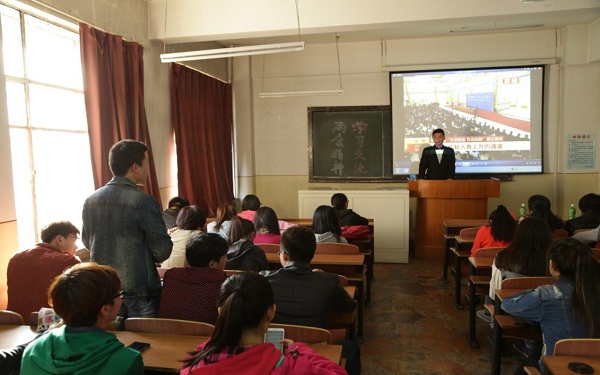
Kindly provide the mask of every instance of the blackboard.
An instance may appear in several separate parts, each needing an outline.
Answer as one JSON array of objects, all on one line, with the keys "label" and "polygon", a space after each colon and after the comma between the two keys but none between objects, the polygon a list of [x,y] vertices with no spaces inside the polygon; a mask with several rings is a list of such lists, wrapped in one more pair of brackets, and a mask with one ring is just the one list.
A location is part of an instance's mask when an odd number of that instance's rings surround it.
[{"label": "blackboard", "polygon": [[313,182],[337,180],[342,181],[373,181],[392,180],[392,138],[391,111],[389,106],[355,106],[351,107],[308,107],[309,138],[309,181]]}]

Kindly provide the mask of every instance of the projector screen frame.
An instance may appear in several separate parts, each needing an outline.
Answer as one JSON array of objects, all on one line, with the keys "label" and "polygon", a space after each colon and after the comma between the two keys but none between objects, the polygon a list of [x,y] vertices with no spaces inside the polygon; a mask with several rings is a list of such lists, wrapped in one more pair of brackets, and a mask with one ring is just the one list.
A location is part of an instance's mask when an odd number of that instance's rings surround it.
[{"label": "projector screen frame", "polygon": [[[471,158],[471,152],[479,154],[475,151],[457,150],[457,164],[456,179],[472,179],[495,178],[505,181],[512,180],[513,175],[544,174],[544,140],[546,92],[547,65],[538,61],[531,61],[531,64],[518,64],[512,65],[498,64],[458,67],[454,64],[450,67],[439,67],[422,69],[395,67],[399,70],[389,71],[390,106],[392,110],[393,164],[393,176],[402,180],[407,179],[414,179],[418,172],[418,164],[415,171],[416,140],[409,146],[410,139],[405,141],[407,130],[413,131],[408,124],[408,119],[402,126],[398,126],[398,111],[404,116],[407,109],[415,108],[419,102],[410,98],[406,101],[404,97],[405,93],[404,78],[409,77],[433,75],[499,72],[516,72],[520,70],[525,70],[531,73],[525,78],[530,79],[529,88],[529,116],[526,120],[530,123],[529,132],[511,128],[505,127],[506,134],[495,134],[508,138],[525,136],[527,140],[531,144],[529,149],[519,149],[514,152],[510,159],[495,160],[491,157],[489,163],[477,159],[472,162],[458,159],[466,154]],[[451,113],[456,112],[465,117],[469,114],[458,112],[473,108],[475,112],[470,121],[477,119],[477,107],[467,107],[463,99],[463,107],[456,110],[454,102],[451,106]],[[446,131],[446,144],[452,147],[452,139],[465,136],[454,134],[444,126],[438,126]],[[432,124],[428,130],[427,134],[417,134],[421,142],[431,144],[431,131],[436,127]],[[473,128],[478,130],[489,126],[489,131],[493,130],[492,126],[487,124],[469,126],[463,122],[462,128],[469,131]],[[487,157],[508,154],[511,150],[487,150]],[[516,164],[523,164],[520,170],[512,170],[516,167],[510,165],[506,167],[500,165],[508,162],[513,159]],[[482,167],[476,165],[494,164],[498,164],[491,167],[496,170],[481,171]],[[437,104],[440,109],[442,100],[438,100],[436,86],[435,99],[428,104]],[[521,142],[502,141],[497,143],[517,145]],[[439,95],[448,98],[450,89]],[[471,165],[475,165],[473,172],[465,172]],[[408,168],[406,164],[409,152],[411,161]],[[491,122],[484,118],[480,117],[482,123]],[[497,97],[493,97],[491,101],[496,104]],[[492,135],[483,135],[486,139],[486,142]],[[473,143],[468,140],[462,142],[466,144]],[[499,92],[495,91],[489,94],[497,95]],[[410,106],[405,105],[408,101],[412,101]],[[498,113],[495,106],[492,113]],[[402,91],[398,100],[398,90]],[[525,87],[525,83],[520,83],[521,87]],[[449,112],[449,107],[445,107],[446,112]],[[508,117],[500,113],[498,116]],[[399,153],[404,159],[398,158]],[[422,142],[426,136],[427,142]],[[493,129],[498,133],[500,129]],[[475,137],[468,135],[468,139]],[[465,86],[460,89],[465,91]],[[447,99],[444,103],[449,104]],[[496,74],[501,77],[501,73]],[[402,161],[402,165],[397,164]]]}]

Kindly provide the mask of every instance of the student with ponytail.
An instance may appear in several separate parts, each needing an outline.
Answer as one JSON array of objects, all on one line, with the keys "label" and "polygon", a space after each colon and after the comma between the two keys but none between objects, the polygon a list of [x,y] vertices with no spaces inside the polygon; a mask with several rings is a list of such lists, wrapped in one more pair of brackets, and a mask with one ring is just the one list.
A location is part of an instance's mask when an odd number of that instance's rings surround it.
[{"label": "student with ponytail", "polygon": [[534,290],[528,290],[505,299],[502,303],[502,309],[511,315],[539,323],[543,332],[544,346],[541,355],[552,355],[556,341],[567,338],[600,338],[600,264],[595,259],[589,247],[581,242],[571,238],[565,238],[551,245],[548,252],[550,274],[558,280],[552,285],[541,286]]},{"label": "student with ponytail", "polygon": [[275,313],[276,307],[273,303],[273,292],[269,283],[263,276],[249,271],[232,275],[223,283],[218,304],[219,315],[212,335],[208,341],[200,345],[184,362],[180,375],[245,373],[258,375],[279,374],[347,374],[343,368],[315,352],[305,344],[285,339],[283,353],[275,348],[272,343],[263,343],[264,336]]}]

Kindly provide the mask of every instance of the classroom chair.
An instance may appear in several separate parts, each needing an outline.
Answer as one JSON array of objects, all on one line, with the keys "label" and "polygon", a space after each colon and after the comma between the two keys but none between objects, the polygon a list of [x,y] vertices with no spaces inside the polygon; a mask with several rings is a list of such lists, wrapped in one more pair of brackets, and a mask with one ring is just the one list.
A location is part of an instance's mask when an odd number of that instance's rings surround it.
[{"label": "classroom chair", "polygon": [[266,244],[262,243],[264,244],[254,244],[259,247],[262,248],[265,253],[278,253],[280,249],[280,245],[276,244]]},{"label": "classroom chair", "polygon": [[317,243],[316,250],[315,254],[348,254],[346,255],[360,254],[360,250],[358,246],[349,244],[337,243]]},{"label": "classroom chair", "polygon": [[0,324],[11,325],[23,325],[24,323],[22,316],[19,313],[8,310],[0,310]]},{"label": "classroom chair", "polygon": [[309,344],[321,343],[332,344],[332,339],[330,331],[321,328],[304,326],[283,324],[279,324],[271,323],[269,328],[283,328],[285,331],[285,338]]},{"label": "classroom chair", "polygon": [[210,324],[201,322],[190,321],[174,319],[154,318],[129,318],[124,321],[125,329],[127,331],[151,333],[170,334],[205,336],[210,336],[214,330],[214,326]]}]

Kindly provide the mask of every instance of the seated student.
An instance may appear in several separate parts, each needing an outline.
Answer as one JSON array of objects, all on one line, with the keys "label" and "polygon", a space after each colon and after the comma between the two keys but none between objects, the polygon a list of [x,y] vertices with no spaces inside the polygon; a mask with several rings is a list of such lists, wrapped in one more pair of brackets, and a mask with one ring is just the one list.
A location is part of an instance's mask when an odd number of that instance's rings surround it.
[{"label": "seated student", "polygon": [[264,251],[253,243],[254,233],[254,225],[249,221],[235,216],[231,221],[228,243],[229,247],[227,254],[227,262],[225,268],[229,270],[240,270],[257,272],[269,269],[269,265]]},{"label": "seated student", "polygon": [[583,229],[593,229],[600,225],[600,195],[592,193],[589,193],[580,198],[578,204],[581,214],[580,216],[566,221],[565,224],[565,228],[568,232],[569,236],[573,236],[575,231]]},{"label": "seated student", "polygon": [[178,196],[171,199],[168,204],[168,208],[162,212],[162,216],[165,223],[167,229],[175,228],[176,224],[176,219],[180,210],[184,207],[190,205],[189,201],[185,197],[181,196]]},{"label": "seated student", "polygon": [[281,236],[277,216],[274,210],[269,207],[261,207],[256,212],[253,223],[255,228],[256,234],[254,239],[254,243],[260,244],[264,243],[279,244]]},{"label": "seated student", "polygon": [[247,220],[253,222],[257,210],[261,207],[261,203],[258,197],[250,194],[245,196],[242,202],[242,211],[236,215]]},{"label": "seated student", "polygon": [[564,224],[563,220],[554,214],[551,210],[551,204],[550,200],[546,197],[542,195],[532,195],[528,200],[529,216],[533,216],[541,218],[547,222],[549,226],[552,231],[564,229]]},{"label": "seated student", "polygon": [[7,309],[21,314],[26,321],[31,312],[38,311],[43,307],[47,306],[48,298],[48,289],[55,277],[59,275],[67,268],[80,263],[74,255],[77,248],[76,242],[78,238],[79,230],[71,223],[65,220],[48,224],[41,230],[41,237],[42,241],[30,249],[18,252],[9,260],[7,269],[8,305]]},{"label": "seated student", "polygon": [[[281,240],[280,260],[283,268],[275,271],[264,271],[259,274],[265,276],[273,289],[277,309],[273,322],[278,323],[300,325],[325,328],[331,311],[348,312],[355,310],[356,303],[340,284],[338,275],[311,270],[310,263],[316,251],[316,240],[313,232],[309,228],[297,226],[287,229],[283,234]],[[342,344],[342,355],[346,360],[346,369],[350,375],[360,373],[360,349],[356,343],[346,340]]]},{"label": "seated student", "polygon": [[[501,288],[502,281],[509,278],[521,277],[546,276],[546,252],[552,241],[550,229],[545,221],[536,217],[527,217],[518,225],[512,243],[497,255],[492,265],[492,276],[490,281],[489,298],[485,299],[489,302],[495,299],[495,290]],[[491,318],[488,311],[484,309],[477,312],[478,317],[489,322]]]},{"label": "seated student", "polygon": [[480,227],[475,237],[471,252],[472,257],[478,249],[488,247],[504,247],[508,246],[513,238],[517,224],[516,220],[512,216],[505,206],[499,205],[496,210],[492,211],[489,217],[490,224]]},{"label": "seated student", "polygon": [[331,198],[331,205],[336,208],[339,218],[340,226],[368,225],[368,219],[361,216],[354,212],[350,209],[348,209],[348,199],[346,195],[342,193],[335,193]]},{"label": "seated student", "polygon": [[230,224],[231,219],[236,215],[231,205],[227,203],[223,203],[218,206],[217,211],[217,220],[207,224],[207,233],[216,233],[220,235],[226,240],[228,239]]},{"label": "seated student", "polygon": [[589,245],[594,246],[594,243],[600,243],[600,224],[599,226],[593,229],[587,231],[583,231],[573,235],[573,239],[574,238]]},{"label": "seated student", "polygon": [[204,322],[212,324],[216,321],[217,314],[216,303],[220,286],[227,277],[224,271],[228,246],[226,241],[217,234],[210,234],[199,234],[191,237],[186,247],[186,259],[191,267],[182,267],[172,268],[165,272],[158,317],[163,318],[186,320]]},{"label": "seated student", "polygon": [[[519,293],[504,299],[501,305],[502,309],[509,314],[540,324],[543,336],[543,348],[540,355],[553,355],[555,343],[560,339],[573,338],[600,338],[600,265],[593,256],[591,250],[584,244],[572,238],[565,238],[552,244],[548,251],[549,266],[550,274],[556,278],[556,282],[552,285],[546,285]],[[539,359],[530,357],[527,366]],[[538,363],[543,374],[543,365],[540,359]]]},{"label": "seated student", "polygon": [[345,238],[341,236],[341,229],[335,207],[320,205],[315,211],[313,217],[312,228],[315,234],[317,244],[318,243],[330,242],[333,243],[342,243],[347,244],[348,242]]},{"label": "seated student", "polygon": [[144,370],[142,358],[140,353],[123,345],[114,334],[102,329],[115,320],[122,303],[121,297],[123,293],[120,280],[115,270],[108,266],[99,265],[93,262],[73,266],[55,279],[50,287],[49,294],[49,301],[57,314],[62,318],[66,325],[52,330],[33,341],[24,351],[21,367],[22,374],[143,374]]},{"label": "seated student", "polygon": [[277,307],[273,302],[273,292],[268,282],[260,275],[250,272],[246,272],[233,275],[223,283],[218,303],[219,316],[213,333],[209,340],[201,344],[185,359],[180,375],[219,374],[293,375],[316,374],[329,375],[346,373],[342,367],[315,352],[306,344],[294,342],[288,339],[283,339],[284,347],[283,353],[271,343],[264,343],[264,336],[275,313]]},{"label": "seated student", "polygon": [[198,234],[203,233],[201,229],[204,225],[206,220],[206,214],[197,205],[189,205],[182,208],[177,216],[176,229],[170,234],[173,245],[172,251],[170,256],[168,259],[161,263],[161,268],[183,267],[188,265],[186,261],[186,246],[190,238]]}]

